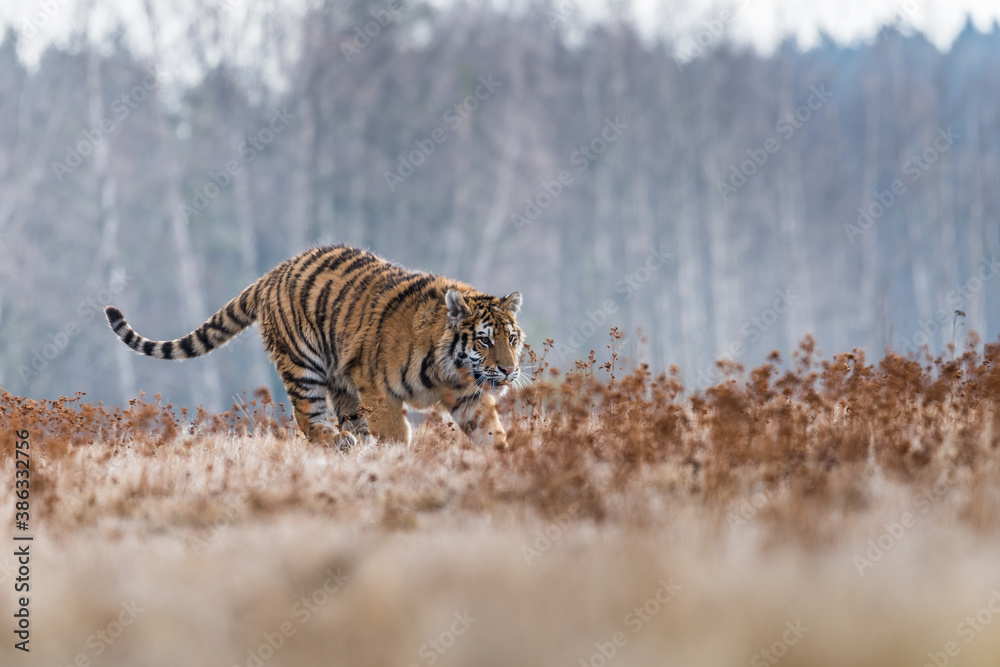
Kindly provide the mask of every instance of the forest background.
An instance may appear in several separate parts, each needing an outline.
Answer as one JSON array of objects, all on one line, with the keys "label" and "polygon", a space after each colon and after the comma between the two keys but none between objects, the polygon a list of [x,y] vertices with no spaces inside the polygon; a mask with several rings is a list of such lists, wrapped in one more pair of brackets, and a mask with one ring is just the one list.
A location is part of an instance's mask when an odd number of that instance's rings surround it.
[{"label": "forest background", "polygon": [[254,333],[185,368],[134,356],[107,331],[100,307],[116,303],[142,335],[163,339],[184,335],[269,268],[316,243],[359,244],[401,264],[463,279],[488,292],[525,294],[521,323],[533,345],[554,338],[552,363],[563,368],[605,346],[612,325],[626,333],[623,356],[659,371],[676,364],[689,387],[717,382],[719,357],[755,366],[773,349],[788,352],[808,333],[826,355],[861,347],[876,362],[885,350],[942,352],[973,330],[992,340],[998,328],[997,254],[1000,250],[1000,29],[968,25],[945,50],[911,28],[901,12],[870,41],[846,44],[823,35],[808,49],[789,39],[767,54],[727,40],[730,19],[753,8],[720,4],[697,28],[674,40],[643,35],[621,3],[608,5],[608,20],[587,23],[578,3],[532,4],[515,9],[376,1],[308,3],[301,11],[248,11],[239,2],[201,3],[189,20],[146,2],[133,26],[94,38],[102,10],[94,3],[51,5],[72,28],[69,37],[24,56],[45,37],[45,13],[28,14],[4,37],[0,57],[0,385],[17,395],[53,398],[79,391],[113,404],[156,392],[175,405],[226,408],[234,395],[258,386],[280,387]]}]

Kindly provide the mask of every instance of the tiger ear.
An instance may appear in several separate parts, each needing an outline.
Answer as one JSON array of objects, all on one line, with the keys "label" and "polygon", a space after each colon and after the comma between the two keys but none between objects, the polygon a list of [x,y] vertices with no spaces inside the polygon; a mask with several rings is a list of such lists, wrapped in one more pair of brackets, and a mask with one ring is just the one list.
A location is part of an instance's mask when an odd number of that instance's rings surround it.
[{"label": "tiger ear", "polygon": [[448,310],[448,320],[450,325],[456,326],[469,316],[471,312],[465,300],[458,291],[451,289],[446,293],[446,302]]},{"label": "tiger ear", "polygon": [[519,311],[522,303],[522,295],[518,292],[514,292],[501,299],[501,306],[508,310],[512,315],[516,315]]}]

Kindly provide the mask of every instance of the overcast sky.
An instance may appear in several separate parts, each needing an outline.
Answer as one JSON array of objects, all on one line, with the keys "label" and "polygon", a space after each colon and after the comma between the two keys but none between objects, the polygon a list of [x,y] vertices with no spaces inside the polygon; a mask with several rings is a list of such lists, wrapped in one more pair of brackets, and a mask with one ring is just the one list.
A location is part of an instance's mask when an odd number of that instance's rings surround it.
[{"label": "overcast sky", "polygon": [[[675,15],[674,21],[683,41],[685,37],[694,37],[705,28],[705,22],[718,19],[727,8],[733,8],[733,17],[730,22],[733,40],[752,43],[765,51],[771,50],[785,35],[794,35],[803,47],[815,46],[821,32],[825,32],[839,42],[846,43],[870,39],[883,24],[896,23],[905,29],[914,29],[924,32],[940,49],[947,49],[959,32],[969,15],[981,30],[987,31],[1000,16],[1000,2],[993,0],[739,0],[733,2],[711,2],[691,0],[687,11]],[[661,3],[656,0],[638,0],[644,12],[655,12],[660,25],[668,25],[672,3]]]},{"label": "overcast sky", "polygon": [[[711,45],[720,41],[714,33],[722,26],[737,43],[752,43],[766,53],[785,36],[793,34],[804,48],[815,45],[821,32],[826,32],[839,42],[846,43],[870,39],[882,25],[895,22],[903,28],[924,31],[940,49],[947,49],[969,16],[981,30],[988,30],[1000,16],[1000,1],[995,0],[555,0],[574,19],[607,15],[610,7],[631,5],[641,32],[665,34],[677,43],[679,51],[691,53],[696,40]],[[0,0],[0,23],[38,31],[25,43],[22,54],[29,63],[35,61],[39,52],[52,40],[62,41],[92,2],[100,8],[95,22],[97,33],[106,32],[118,24],[140,27],[141,37],[129,41],[140,51],[147,42],[141,19],[141,3],[136,0],[31,0],[24,2]],[[236,20],[245,12],[277,7],[294,18],[310,0],[214,0]],[[191,15],[201,3],[193,0],[173,0],[156,7]],[[493,0],[500,4],[521,4],[530,0]],[[454,0],[431,0],[433,4],[444,5]]]}]

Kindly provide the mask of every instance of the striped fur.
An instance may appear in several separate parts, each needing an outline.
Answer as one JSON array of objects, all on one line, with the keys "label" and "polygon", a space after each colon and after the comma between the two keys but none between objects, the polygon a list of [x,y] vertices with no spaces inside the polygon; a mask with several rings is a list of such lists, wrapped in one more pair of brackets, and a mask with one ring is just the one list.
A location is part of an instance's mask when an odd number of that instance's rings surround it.
[{"label": "striped fur", "polygon": [[480,292],[463,283],[427,273],[408,270],[364,250],[342,245],[312,249],[283,263],[251,285],[189,335],[170,341],[151,341],[134,332],[118,309],[110,305],[105,309],[111,329],[134,351],[158,359],[185,359],[200,356],[223,345],[256,321],[266,348],[288,392],[299,427],[311,442],[345,448],[369,433],[384,439],[410,443],[410,430],[403,407],[446,409],[473,439],[506,447],[506,436],[496,411],[496,399],[511,385],[522,380],[518,361],[524,339],[515,319],[522,300],[518,292],[499,299]]}]

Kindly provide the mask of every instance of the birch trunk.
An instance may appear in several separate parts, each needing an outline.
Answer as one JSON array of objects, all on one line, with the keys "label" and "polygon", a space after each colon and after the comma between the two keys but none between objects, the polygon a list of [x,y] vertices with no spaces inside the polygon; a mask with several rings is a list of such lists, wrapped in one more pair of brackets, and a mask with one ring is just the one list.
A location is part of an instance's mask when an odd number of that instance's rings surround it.
[{"label": "birch trunk", "polygon": [[312,167],[316,141],[317,129],[314,111],[308,98],[303,98],[298,108],[298,114],[295,120],[299,130],[295,134],[297,140],[294,154],[296,163],[292,179],[291,196],[287,224],[290,231],[290,242],[289,257],[305,250],[309,241],[309,230],[312,211]]},{"label": "birch trunk", "polygon": [[[968,136],[968,145],[975,154],[975,159],[970,160],[971,168],[976,170],[976,174],[967,174],[973,194],[967,225],[967,252],[969,272],[962,276],[958,270],[954,224],[942,225],[942,252],[936,253],[943,264],[948,289],[955,289],[960,281],[966,281],[980,268],[982,259],[992,257],[988,250],[983,214],[983,203],[984,195],[982,167],[984,161],[981,148],[982,134],[980,125],[981,119],[978,110],[982,108],[979,104],[972,104],[967,114],[966,129]],[[984,294],[979,307],[964,310],[967,316],[964,323],[967,327],[966,331],[975,329],[984,339],[988,337],[988,332],[996,330],[988,328],[988,311]],[[960,351],[962,339],[960,335],[956,335],[956,348]],[[949,318],[955,318],[954,309],[949,309]],[[961,324],[963,318],[958,318]]]},{"label": "birch trunk", "polygon": [[[99,242],[88,277],[85,281],[87,293],[92,293],[98,290],[102,284],[106,285],[112,283],[113,264],[119,256],[118,243],[119,222],[118,209],[118,193],[116,179],[110,167],[110,149],[108,141],[100,141],[94,145],[93,166],[98,185]],[[88,115],[91,127],[98,127],[104,116],[102,89],[101,58],[96,49],[89,48],[87,66]],[[125,346],[119,344],[113,346],[115,356],[118,386],[123,404],[138,395],[133,352]]]},{"label": "birch trunk", "polygon": [[521,126],[522,114],[517,110],[521,108],[523,68],[515,64],[511,69],[511,76],[508,106],[512,111],[506,114],[506,122],[503,130],[495,140],[503,146],[490,208],[486,214],[479,245],[472,268],[473,283],[485,289],[490,276],[494,275],[492,269],[501,234],[508,225],[508,208],[511,201],[516,167],[521,155]]},{"label": "birch trunk", "polygon": [[812,268],[808,255],[807,234],[803,223],[804,211],[804,191],[801,162],[794,148],[789,148],[785,169],[779,189],[781,199],[779,211],[782,234],[787,245],[790,270],[786,273],[791,279],[782,288],[799,297],[798,301],[791,305],[785,315],[786,350],[796,349],[800,340],[807,334],[817,334],[813,314],[813,301],[815,294],[812,288],[811,272]]},{"label": "birch trunk", "polygon": [[[858,328],[863,345],[872,353],[882,351],[870,349],[876,341],[876,304],[879,284],[878,225],[877,219],[857,240],[861,253],[860,290],[860,304],[858,304]],[[862,174],[862,189],[859,200],[861,208],[867,206],[877,185],[879,141],[879,119],[878,80],[870,79],[865,86],[864,160]]]},{"label": "birch trunk", "polygon": [[[181,166],[175,151],[173,134],[164,113],[161,97],[157,88],[150,92],[150,104],[156,116],[156,124],[162,152],[167,204],[172,240],[178,263],[175,279],[181,304],[182,319],[191,330],[199,326],[208,318],[202,291],[199,265],[189,227],[189,222],[182,208],[184,202],[181,192]],[[210,356],[197,361],[198,370],[191,370],[190,396],[195,405],[201,405],[211,411],[217,411],[222,404],[220,399],[221,385],[216,359]],[[162,63],[158,42],[159,30],[150,0],[145,0],[145,10],[152,38],[153,62]]]},{"label": "birch trunk", "polygon": [[[720,357],[732,357],[730,346],[738,337],[740,311],[738,290],[735,278],[738,263],[732,248],[735,241],[729,237],[733,232],[727,223],[730,217],[728,204],[722,200],[716,188],[711,185],[712,181],[710,174],[715,166],[724,162],[723,155],[731,155],[733,151],[719,150],[712,153],[702,150],[699,160],[707,185],[701,189],[702,219],[706,220],[708,233],[708,254],[710,265],[709,277],[712,300],[712,314],[711,321],[713,336],[712,361]],[[701,136],[699,144],[703,146],[712,146],[716,139],[699,131]],[[701,124],[700,130],[706,126]]]},{"label": "birch trunk", "polygon": [[[668,206],[672,216],[676,249],[678,280],[676,284],[676,299],[680,331],[680,351],[682,355],[679,365],[692,371],[688,378],[688,384],[699,385],[708,383],[713,369],[712,362],[713,350],[705,350],[704,339],[707,322],[703,277],[702,250],[698,232],[698,224],[690,202],[691,194],[695,189],[693,168],[687,165],[680,165],[669,187]],[[679,114],[668,116],[667,121],[679,155],[693,155],[688,137],[688,129]],[[676,358],[677,350],[663,349],[665,358]]]},{"label": "birch trunk", "polygon": [[[258,259],[256,230],[253,215],[247,169],[241,169],[232,177],[235,199],[235,211],[240,237],[241,266],[245,284],[249,285],[260,277],[261,270]],[[252,387],[269,386],[269,372],[262,343],[256,342],[249,354],[249,381]],[[234,130],[231,134],[231,143],[236,146],[241,137]]]}]

